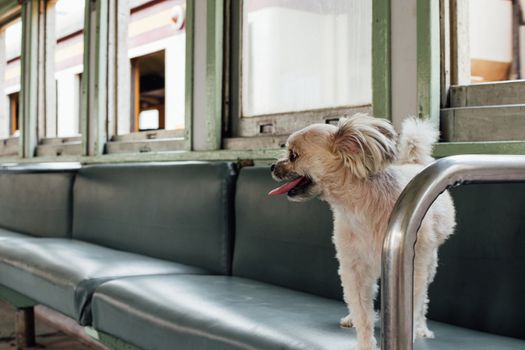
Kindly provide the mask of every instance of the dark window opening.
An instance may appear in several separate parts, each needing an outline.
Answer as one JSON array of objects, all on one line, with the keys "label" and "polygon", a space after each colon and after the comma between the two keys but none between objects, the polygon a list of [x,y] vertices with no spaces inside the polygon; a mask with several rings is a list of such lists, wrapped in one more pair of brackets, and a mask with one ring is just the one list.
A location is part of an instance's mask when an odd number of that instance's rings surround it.
[{"label": "dark window opening", "polygon": [[8,95],[9,99],[9,106],[10,126],[10,135],[13,136],[18,136],[19,132],[19,92],[18,92]]},{"label": "dark window opening", "polygon": [[165,117],[164,113],[165,107],[165,51],[160,51],[154,53],[132,59],[131,64],[132,96],[132,131],[136,132],[139,131],[165,129]]}]

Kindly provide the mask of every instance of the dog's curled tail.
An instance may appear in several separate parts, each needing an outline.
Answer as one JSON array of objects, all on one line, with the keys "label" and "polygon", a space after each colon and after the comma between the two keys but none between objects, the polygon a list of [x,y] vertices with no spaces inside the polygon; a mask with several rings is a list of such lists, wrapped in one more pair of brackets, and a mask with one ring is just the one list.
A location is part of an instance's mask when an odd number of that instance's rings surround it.
[{"label": "dog's curled tail", "polygon": [[439,137],[439,132],[429,120],[424,120],[413,117],[408,117],[402,124],[401,132],[398,143],[399,151],[399,156],[398,161],[402,164],[417,164],[426,165],[434,161],[432,154],[433,143],[437,142]]}]

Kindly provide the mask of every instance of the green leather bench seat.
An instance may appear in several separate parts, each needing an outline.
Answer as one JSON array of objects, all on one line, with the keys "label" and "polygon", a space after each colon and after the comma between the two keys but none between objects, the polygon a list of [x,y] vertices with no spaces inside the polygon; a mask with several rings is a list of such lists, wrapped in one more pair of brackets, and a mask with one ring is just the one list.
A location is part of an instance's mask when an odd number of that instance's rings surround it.
[{"label": "green leather bench seat", "polygon": [[9,230],[0,228],[0,240],[6,238],[10,238],[17,237],[21,238],[22,237],[27,237],[27,235],[26,235]]},{"label": "green leather bench seat", "polygon": [[[346,307],[342,302],[243,278],[220,276],[181,276],[150,276],[130,278],[107,282],[98,288],[93,299],[93,324],[96,329],[116,336],[140,348],[161,350],[184,349],[198,350],[203,349],[223,350],[240,349],[346,350],[355,348],[356,340],[354,329],[344,329],[338,326],[339,318],[346,315]],[[438,338],[429,340],[416,340],[415,350],[521,350],[525,348],[525,341],[511,338],[501,337],[430,321],[430,326],[435,332]]]},{"label": "green leather bench seat", "polygon": [[302,203],[291,203],[283,196],[267,196],[267,193],[277,184],[271,178],[269,168],[265,167],[242,168],[237,182],[236,201],[236,225],[235,248],[233,266],[233,275],[260,281],[342,301],[342,290],[338,274],[338,263],[335,256],[335,250],[332,240],[332,214],[327,204],[319,200],[314,200]]},{"label": "green leather bench seat", "polygon": [[132,276],[152,274],[183,273],[199,274],[210,273],[203,269],[174,262],[151,258],[141,255],[111,249],[80,241],[59,239],[21,238],[13,238],[0,241],[0,284],[12,289],[43,304],[47,305],[77,320],[83,325],[90,324],[91,316],[89,307],[92,295],[96,287],[105,281],[125,276]]},{"label": "green leather bench seat", "polygon": [[338,321],[346,312],[342,302],[242,278],[222,276],[147,276],[108,282],[98,288],[93,299],[93,325],[96,329],[116,336],[144,349],[218,349],[329,349],[352,349],[354,331],[339,328]]},{"label": "green leather bench seat", "polygon": [[215,273],[228,274],[231,269],[231,261],[233,234],[233,201],[236,172],[232,163],[187,162],[169,163],[117,164],[88,166],[81,169],[76,178],[74,190],[73,238],[112,248],[200,267]]},{"label": "green leather bench seat", "polygon": [[[338,322],[345,314],[334,249],[331,239],[332,218],[328,205],[318,200],[302,203],[290,203],[284,198],[268,197],[266,193],[276,185],[270,175],[269,168],[242,168],[237,181],[235,205],[236,230],[232,277],[199,279],[167,277],[167,282],[162,278],[134,279],[137,283],[128,296],[128,287],[119,288],[120,284],[106,284],[98,289],[99,293],[94,300],[94,327],[136,343],[135,332],[153,342],[147,346],[147,342],[138,343],[146,349],[155,349],[154,337],[164,338],[171,330],[170,344],[175,344],[182,349],[209,349],[236,348],[236,342],[251,344],[253,349],[278,347],[283,344],[292,348],[306,349],[325,344],[322,335],[333,335],[341,345],[346,344],[348,332],[339,329]],[[110,295],[114,305],[120,300],[126,306],[140,285],[148,289],[131,303],[130,307],[112,311],[103,295]],[[166,330],[157,330],[142,318],[150,312],[166,318]],[[232,342],[209,339],[210,329],[221,331],[223,316],[225,320],[223,337],[231,337]],[[305,327],[300,334],[283,337],[286,322],[290,323],[290,330]],[[256,336],[259,328],[268,330],[268,338]],[[299,298],[306,309],[302,310],[290,301]],[[262,305],[258,319],[249,312]],[[122,327],[117,335],[114,328],[118,318]],[[159,317],[153,323],[159,325],[165,324]],[[187,332],[194,335],[186,337],[185,326],[190,327]],[[138,332],[143,327],[148,330],[143,333]],[[249,300],[260,300],[252,305]],[[323,317],[317,324],[317,317]],[[128,282],[122,282],[126,287]]]},{"label": "green leather bench seat", "polygon": [[[236,196],[236,232],[232,276],[156,276],[129,278],[105,283],[96,290],[93,303],[94,327],[145,349],[351,349],[356,340],[354,331],[340,328],[338,324],[340,318],[347,314],[342,298],[334,247],[331,241],[332,216],[326,204],[317,200],[301,203],[290,203],[285,199],[265,196],[275,185],[267,168],[242,168],[238,178]],[[523,303],[522,282],[512,264],[512,259],[520,265],[523,260],[523,245],[511,248],[506,244],[494,242],[500,234],[488,233],[482,238],[490,244],[486,249],[498,251],[497,258],[511,270],[503,275],[504,287],[496,284],[503,277],[495,271],[483,277],[483,269],[474,274],[476,281],[450,270],[462,271],[461,265],[471,272],[475,264],[488,268],[494,261],[477,261],[487,256],[480,253],[481,242],[475,241],[484,227],[501,227],[515,237],[517,228],[525,227],[520,211],[525,205],[521,202],[502,206],[505,197],[517,191],[516,187],[505,191],[499,186],[488,191],[494,195],[487,212],[492,210],[504,220],[514,219],[509,225],[489,224],[492,215],[479,219],[479,212],[469,212],[463,217],[464,207],[484,202],[482,196],[454,191],[459,213],[458,233],[444,247],[451,246],[443,254],[437,280],[431,291],[431,315],[446,323],[429,322],[437,336],[436,340],[416,340],[416,349],[525,349],[522,321]],[[507,301],[490,299],[490,294],[495,290],[519,306],[512,314],[512,321],[504,318],[500,311],[489,311],[494,307],[501,307],[508,312]],[[478,288],[485,288],[473,307],[458,288],[466,286],[460,279],[468,282],[472,294]],[[498,317],[490,321],[493,327],[484,327],[486,333],[473,330],[482,321],[469,318],[468,314]],[[459,259],[445,261],[455,254],[465,254],[478,260],[463,262]],[[483,283],[486,279],[495,282],[493,289]],[[506,248],[514,257],[501,257]],[[524,195],[519,197],[525,200],[525,186],[519,185]],[[475,309],[488,308],[487,315]],[[439,279],[443,274],[450,274],[443,280]],[[461,328],[453,325],[459,319]],[[473,190],[483,193],[484,187]],[[457,296],[461,302],[453,302]]]},{"label": "green leather bench seat", "polygon": [[[236,172],[232,163],[181,162],[176,163],[158,163],[87,166],[79,170],[75,178],[72,199],[70,193],[66,202],[73,202],[73,211],[72,239],[51,239],[13,238],[0,240],[0,284],[12,289],[78,320],[83,326],[91,322],[90,301],[96,286],[105,281],[126,276],[175,273],[202,274],[227,274],[231,272],[233,200]],[[51,188],[41,187],[41,176],[27,179],[29,188],[43,195]],[[29,192],[27,198],[19,203],[20,210],[34,206]],[[60,174],[49,174],[53,181],[65,181]],[[17,178],[26,174],[16,174],[10,181],[17,182]],[[46,203],[40,203],[43,212],[47,211]],[[0,177],[0,190],[6,180]]]},{"label": "green leather bench seat", "polygon": [[[54,237],[67,238],[71,237],[72,197],[72,189],[78,165],[72,165],[58,169],[52,166],[41,165],[37,166],[24,166],[0,168],[0,227],[8,231],[39,237]],[[5,230],[0,236],[7,236]]]}]

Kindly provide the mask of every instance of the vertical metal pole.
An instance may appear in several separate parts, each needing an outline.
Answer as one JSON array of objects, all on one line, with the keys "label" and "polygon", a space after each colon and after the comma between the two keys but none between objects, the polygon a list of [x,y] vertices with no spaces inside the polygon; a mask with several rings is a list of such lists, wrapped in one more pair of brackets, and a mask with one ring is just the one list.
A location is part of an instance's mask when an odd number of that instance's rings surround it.
[{"label": "vertical metal pole", "polygon": [[16,343],[17,349],[22,349],[28,347],[36,346],[35,337],[34,307],[29,307],[27,308],[19,308],[16,310],[15,321]]}]

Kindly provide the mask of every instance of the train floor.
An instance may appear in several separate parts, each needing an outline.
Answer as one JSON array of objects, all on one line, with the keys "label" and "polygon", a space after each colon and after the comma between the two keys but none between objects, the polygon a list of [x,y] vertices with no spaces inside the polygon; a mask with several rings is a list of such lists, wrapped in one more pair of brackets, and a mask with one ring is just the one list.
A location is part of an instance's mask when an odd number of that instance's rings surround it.
[{"label": "train floor", "polygon": [[[38,317],[35,318],[36,329],[36,340],[37,346],[25,349],[30,350],[43,349],[54,350],[92,350],[93,348],[82,343],[74,337],[65,334],[46,324],[46,322]],[[12,350],[16,349],[14,337],[15,337],[14,323],[15,315],[15,310],[9,305],[1,301],[0,302],[0,350]]]}]

